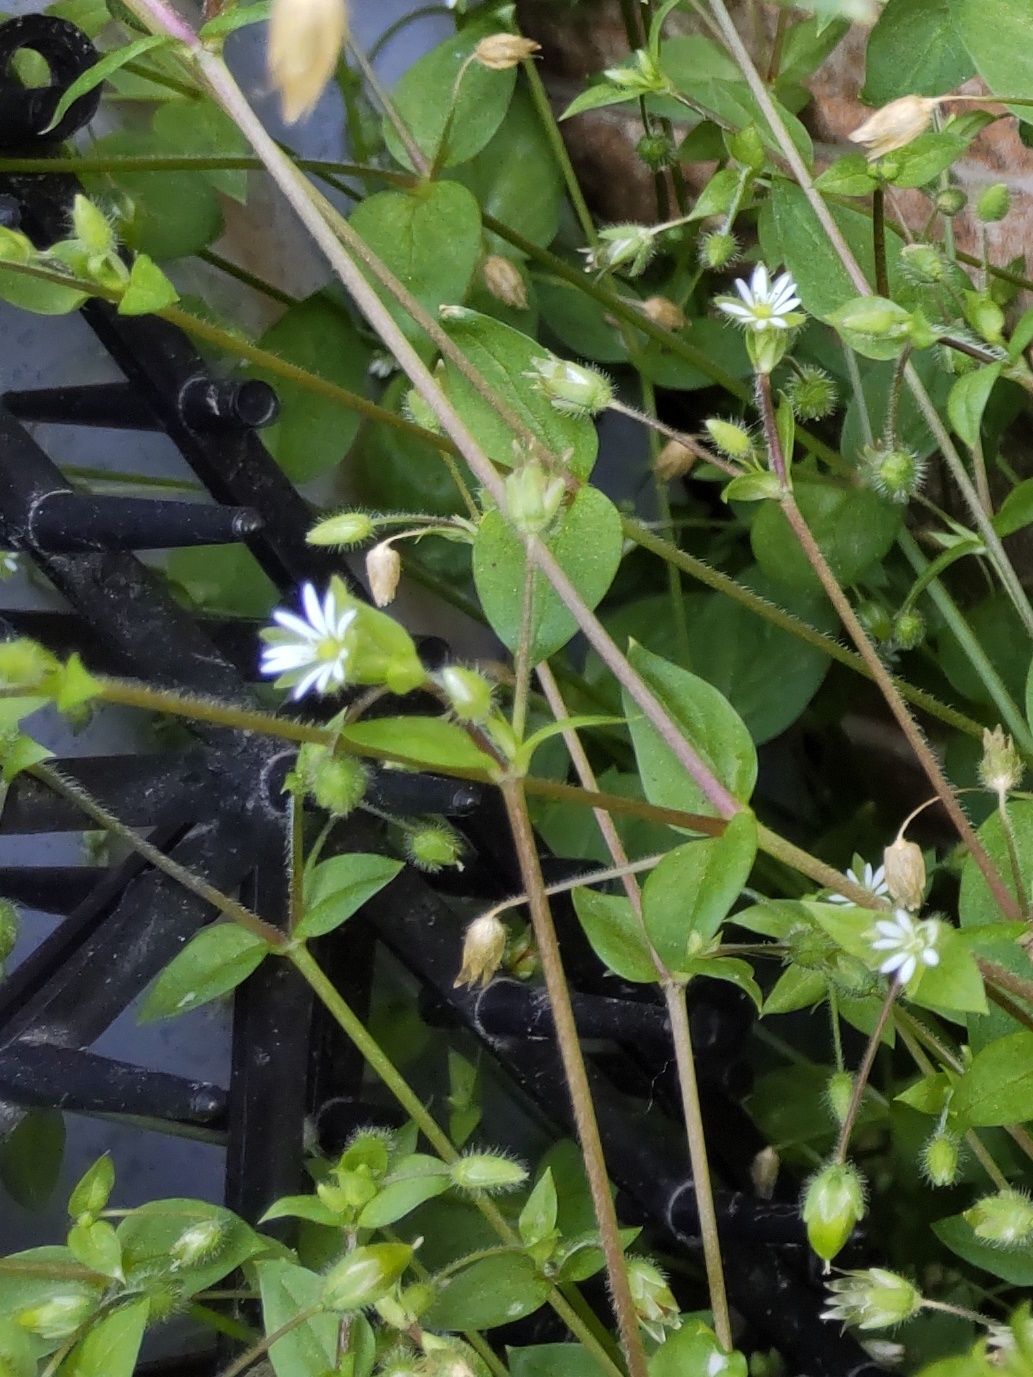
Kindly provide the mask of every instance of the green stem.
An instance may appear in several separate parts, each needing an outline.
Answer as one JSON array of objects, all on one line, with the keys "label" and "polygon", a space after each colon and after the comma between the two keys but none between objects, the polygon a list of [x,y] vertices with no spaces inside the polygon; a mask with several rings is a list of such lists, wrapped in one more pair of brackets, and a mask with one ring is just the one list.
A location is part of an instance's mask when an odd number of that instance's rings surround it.
[{"label": "green stem", "polygon": [[247,287],[288,307],[298,304],[297,298],[259,277],[208,248],[202,248],[196,253],[198,258]]},{"label": "green stem", "polygon": [[218,1377],[236,1377],[245,1372],[279,1340],[312,1319],[321,1312],[321,1306],[311,1306],[301,1310],[277,1328],[264,1336],[221,1371]]},{"label": "green stem", "polygon": [[551,151],[562,176],[570,200],[582,230],[587,245],[596,246],[598,239],[591,213],[584,198],[579,182],[557,122],[546,90],[533,60],[528,59],[522,63],[522,69],[528,83],[530,94]]},{"label": "green stem", "polygon": [[887,267],[885,211],[885,189],[880,185],[873,190],[872,209],[873,213],[872,224],[873,253],[875,268],[875,290],[877,295],[884,298],[889,298],[889,284]]},{"label": "green stem", "polygon": [[512,730],[517,743],[522,745],[525,732],[531,672],[530,653],[533,636],[533,624],[535,593],[535,575],[529,560],[524,564],[523,587],[519,637],[515,658],[514,671],[515,682],[512,709]]},{"label": "green stem", "polygon": [[855,1076],[851,1099],[841,1127],[834,1153],[834,1160],[839,1163],[845,1162],[852,1132],[880,1042],[901,987],[893,977],[875,1025],[869,1038],[861,1063]]},{"label": "green stem", "polygon": [[1029,919],[1029,897],[1026,890],[1019,854],[1017,840],[1013,823],[1008,810],[1006,793],[998,794],[997,809],[1006,843],[1011,872],[1017,900],[1020,906],[1023,919]]}]

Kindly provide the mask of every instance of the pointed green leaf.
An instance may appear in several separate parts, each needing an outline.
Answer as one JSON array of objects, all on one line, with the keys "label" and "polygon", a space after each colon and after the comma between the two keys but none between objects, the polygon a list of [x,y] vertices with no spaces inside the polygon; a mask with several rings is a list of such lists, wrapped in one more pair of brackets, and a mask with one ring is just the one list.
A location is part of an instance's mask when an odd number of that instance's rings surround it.
[{"label": "pointed green leaf", "polygon": [[268,943],[232,922],[219,922],[199,932],[161,973],[145,998],[140,1014],[141,1021],[147,1022],[187,1012],[231,991],[254,971],[269,952]]}]

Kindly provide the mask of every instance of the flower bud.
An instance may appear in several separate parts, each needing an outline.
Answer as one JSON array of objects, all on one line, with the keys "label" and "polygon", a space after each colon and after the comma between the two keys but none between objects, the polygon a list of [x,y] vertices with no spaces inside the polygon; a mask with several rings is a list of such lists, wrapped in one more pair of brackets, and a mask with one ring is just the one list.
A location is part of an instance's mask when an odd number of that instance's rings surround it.
[{"label": "flower bud", "polygon": [[530,460],[514,470],[505,480],[507,514],[517,529],[527,534],[537,534],[547,529],[558,514],[567,488],[562,477],[549,473],[538,460]]},{"label": "flower bud", "polygon": [[654,471],[661,480],[669,482],[690,472],[700,456],[695,451],[678,440],[668,440],[658,453],[653,464]]},{"label": "flower bud", "polygon": [[527,1180],[527,1170],[520,1164],[500,1155],[484,1153],[476,1153],[462,1156],[450,1165],[449,1172],[454,1184],[461,1189],[479,1192],[490,1192],[515,1188]]},{"label": "flower bud", "polygon": [[912,499],[921,488],[926,468],[925,462],[913,451],[902,448],[889,448],[873,447],[865,450],[862,455],[862,474],[867,485],[888,500],[901,505]]},{"label": "flower bud", "polygon": [[462,953],[462,965],[454,983],[454,987],[481,985],[486,986],[494,976],[503,958],[507,941],[507,930],[495,913],[489,912],[475,919],[466,929]]},{"label": "flower bud", "polygon": [[943,281],[949,269],[948,261],[936,245],[925,243],[914,243],[903,246],[900,255],[900,263],[905,276],[912,282],[918,285],[932,285]]},{"label": "flower bud", "polygon": [[488,717],[492,707],[492,687],[489,681],[476,671],[459,666],[447,666],[437,677],[452,710],[461,721],[480,723]]},{"label": "flower bud", "polygon": [[717,231],[704,235],[699,242],[699,258],[704,267],[715,269],[719,269],[728,265],[735,260],[739,252],[739,243],[732,233],[724,231]]},{"label": "flower bud", "polygon": [[899,613],[893,620],[891,639],[900,650],[909,651],[918,648],[926,638],[926,620],[916,608],[910,608]]},{"label": "flower bud", "polygon": [[307,742],[300,750],[298,758],[298,773],[307,791],[318,806],[334,817],[347,817],[365,796],[369,778],[368,768],[359,760],[353,757],[332,755],[327,748]]},{"label": "flower bud", "polygon": [[847,137],[863,146],[869,160],[881,157],[908,144],[928,128],[938,100],[914,95],[908,95],[890,102],[875,112]]},{"label": "flower bud", "polygon": [[827,1263],[837,1256],[847,1241],[853,1229],[866,1213],[862,1177],[850,1163],[831,1162],[819,1170],[811,1179],[804,1193],[802,1212],[809,1242],[815,1253]]},{"label": "flower bud", "polygon": [[752,440],[748,430],[739,423],[727,421],[719,418],[709,418],[703,423],[717,449],[730,458],[737,459],[746,459],[751,455],[753,447]]},{"label": "flower bud", "polygon": [[762,136],[757,126],[751,124],[725,135],[726,146],[732,159],[743,167],[758,173],[763,167],[767,156]]},{"label": "flower bud", "polygon": [[755,1194],[759,1199],[770,1200],[773,1196],[781,1165],[780,1155],[774,1147],[767,1146],[756,1153],[750,1164],[750,1176]]},{"label": "flower bud", "polygon": [[41,645],[27,638],[20,637],[0,642],[0,685],[24,687],[35,686],[50,672],[59,668],[59,660]]},{"label": "flower bud", "polygon": [[873,1268],[863,1271],[849,1271],[829,1284],[830,1308],[822,1314],[822,1319],[835,1320],[862,1330],[871,1330],[896,1326],[911,1318],[922,1306],[922,1295],[912,1283],[898,1274],[882,1268]]},{"label": "flower bud", "polygon": [[653,296],[642,302],[641,309],[644,315],[660,328],[673,332],[683,330],[687,323],[687,318],[683,310],[669,298],[661,296]]},{"label": "flower bud", "polygon": [[446,867],[462,868],[460,859],[462,848],[461,840],[455,831],[443,823],[418,827],[405,835],[405,848],[408,859],[415,867],[428,873],[435,873]]},{"label": "flower bud", "polygon": [[416,424],[427,430],[437,433],[441,429],[439,420],[421,393],[415,388],[410,388],[404,395],[402,407],[403,413]]},{"label": "flower bud", "polygon": [[38,1305],[17,1312],[15,1319],[20,1326],[46,1341],[69,1339],[96,1312],[99,1297],[84,1291],[71,1291],[66,1293],[54,1295]]},{"label": "flower bud", "polygon": [[540,50],[541,44],[516,34],[500,32],[485,37],[478,42],[474,50],[474,58],[481,66],[494,71],[501,71],[514,68]]},{"label": "flower bud", "polygon": [[394,600],[401,572],[401,558],[390,541],[381,541],[366,554],[365,569],[373,601],[377,607],[387,606]]},{"label": "flower bud", "polygon": [[963,1213],[963,1217],[973,1230],[977,1238],[1005,1247],[1012,1247],[1027,1243],[1033,1236],[1033,1201],[1023,1192],[1012,1189],[1005,1189],[984,1197]]},{"label": "flower bud", "polygon": [[979,768],[979,778],[984,787],[1002,797],[1014,790],[1022,779],[1023,767],[1018,753],[1010,736],[1004,734],[1002,726],[998,725],[994,730],[983,729],[983,753]]},{"label": "flower bud", "polygon": [[526,310],[528,306],[527,290],[524,279],[519,269],[513,261],[499,254],[491,254],[483,261],[481,269],[483,279],[488,292],[497,300],[508,307],[519,310]]},{"label": "flower bud", "polygon": [[375,523],[366,513],[359,511],[345,511],[319,521],[307,534],[307,543],[319,546],[350,547],[361,543],[368,539],[375,531]]},{"label": "flower bud", "polygon": [[656,250],[656,233],[651,227],[635,223],[613,225],[599,232],[597,244],[582,251],[586,257],[586,270],[603,272],[621,268],[627,276],[639,276],[644,270]]},{"label": "flower bud", "polygon": [[225,1225],[218,1219],[212,1218],[201,1221],[185,1230],[171,1245],[169,1252],[174,1267],[186,1267],[214,1257],[223,1245],[226,1238]]},{"label": "flower bud", "polygon": [[73,231],[75,237],[91,256],[103,257],[113,252],[116,246],[116,238],[110,222],[102,211],[86,195],[78,194],[73,199],[72,217]]},{"label": "flower bud", "polygon": [[867,634],[874,640],[880,643],[888,641],[892,635],[892,619],[888,611],[880,604],[871,600],[866,600],[857,606],[856,611],[857,616]]},{"label": "flower bud", "polygon": [[986,293],[966,292],[964,296],[965,317],[970,326],[986,342],[995,344],[1001,341],[1005,318],[1000,306]]},{"label": "flower bud", "polygon": [[403,1243],[386,1243],[355,1248],[325,1276],[322,1300],[325,1309],[342,1312],[358,1310],[372,1303],[391,1288],[404,1272],[412,1258],[413,1248]]},{"label": "flower bud", "polygon": [[825,1085],[824,1096],[828,1108],[836,1122],[841,1125],[845,1122],[854,1091],[854,1077],[848,1070],[838,1070],[830,1075]]},{"label": "flower bud", "polygon": [[835,383],[823,369],[809,365],[802,365],[799,373],[788,380],[783,390],[795,415],[802,420],[822,420],[835,410],[838,399],[838,391]]},{"label": "flower bud", "polygon": [[607,82],[621,90],[645,94],[650,92],[661,93],[670,89],[670,83],[648,51],[643,49],[635,52],[630,63],[623,66],[604,70],[603,76]]},{"label": "flower bud", "polygon": [[267,44],[267,66],[272,85],[279,92],[283,117],[286,123],[293,124],[311,111],[333,75],[348,33],[348,14],[345,0],[273,0],[269,22]]},{"label": "flower bud", "polygon": [[923,1173],[931,1185],[938,1187],[952,1186],[957,1181],[959,1165],[959,1151],[958,1140],[956,1136],[940,1129],[928,1139],[922,1148],[921,1165]]},{"label": "flower bud", "polygon": [[647,1334],[657,1343],[662,1343],[668,1328],[677,1329],[680,1324],[680,1310],[663,1273],[652,1261],[640,1256],[627,1257],[627,1275],[633,1303],[640,1324]]},{"label": "flower bud", "polygon": [[912,314],[902,306],[888,299],[875,296],[856,297],[831,313],[829,319],[848,345],[867,357],[883,358],[890,357],[910,340],[912,325]]},{"label": "flower bud", "polygon": [[658,172],[667,167],[674,165],[677,160],[677,151],[674,142],[664,134],[649,134],[642,137],[636,145],[636,153],[641,160],[651,171]]},{"label": "flower bud", "polygon": [[18,910],[10,901],[0,898],[0,961],[5,960],[10,954],[18,939],[20,927],[20,919]]},{"label": "flower bud", "polygon": [[956,216],[965,207],[968,199],[966,193],[958,186],[948,186],[938,192],[935,199],[935,205],[938,212],[949,218]]},{"label": "flower bud", "polygon": [[1009,211],[1011,200],[1010,191],[1004,183],[996,183],[985,188],[977,199],[975,208],[978,218],[984,222],[993,222],[1003,220]]},{"label": "flower bud", "polygon": [[891,845],[884,849],[883,858],[886,885],[892,901],[916,912],[923,905],[926,883],[926,870],[922,850],[918,845],[898,836]]}]

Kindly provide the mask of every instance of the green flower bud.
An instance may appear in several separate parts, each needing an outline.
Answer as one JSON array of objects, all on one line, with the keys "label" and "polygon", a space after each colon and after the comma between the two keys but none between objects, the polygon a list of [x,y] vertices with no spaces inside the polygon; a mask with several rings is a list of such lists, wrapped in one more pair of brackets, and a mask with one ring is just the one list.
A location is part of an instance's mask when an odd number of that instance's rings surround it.
[{"label": "green flower bud", "polygon": [[599,232],[597,245],[582,251],[586,256],[586,270],[607,271],[622,268],[626,276],[639,276],[643,271],[656,251],[656,233],[651,227],[634,223],[614,225]]},{"label": "green flower bud", "polygon": [[550,400],[554,408],[563,414],[579,418],[591,417],[608,407],[613,397],[612,385],[607,377],[596,369],[552,356],[544,357],[532,358],[530,370],[523,375],[532,380],[535,389]]},{"label": "green flower bud", "polygon": [[491,1192],[512,1189],[522,1184],[527,1178],[527,1172],[521,1164],[500,1155],[484,1153],[476,1153],[462,1156],[449,1166],[449,1173],[454,1184],[461,1189],[477,1192]]},{"label": "green flower bud", "polygon": [[979,778],[984,787],[1002,797],[1016,788],[1021,781],[1023,773],[1022,762],[1011,737],[1005,734],[999,724],[993,731],[983,729],[983,753],[979,768]]},{"label": "green flower bud", "polygon": [[332,755],[328,749],[315,743],[305,743],[298,754],[298,774],[306,791],[318,806],[334,817],[347,817],[362,800],[368,787],[369,771],[365,764],[354,757]]},{"label": "green flower bud", "polygon": [[391,1289],[407,1268],[412,1258],[413,1248],[399,1242],[358,1247],[327,1273],[324,1279],[322,1302],[325,1309],[340,1312],[356,1311],[371,1304]]},{"label": "green flower bud", "polygon": [[701,237],[699,244],[699,258],[704,267],[717,270],[730,264],[737,258],[739,251],[739,244],[735,236],[729,232],[715,231]]},{"label": "green flower bud", "polygon": [[938,212],[949,218],[957,215],[967,204],[967,196],[961,188],[956,186],[949,186],[938,192],[935,199],[935,205]]},{"label": "green flower bud", "polygon": [[802,1212],[809,1242],[815,1253],[827,1263],[836,1257],[846,1243],[856,1224],[864,1217],[866,1210],[862,1177],[851,1164],[831,1162],[817,1172],[811,1179],[804,1192]]},{"label": "green flower bud", "polygon": [[927,243],[915,243],[903,246],[900,256],[901,267],[908,280],[918,285],[930,285],[943,281],[949,270],[949,263],[938,247]]},{"label": "green flower bud", "polygon": [[923,1173],[931,1185],[939,1187],[951,1186],[957,1181],[959,1166],[959,1146],[957,1136],[939,1129],[923,1145],[921,1157],[921,1165]]},{"label": "green flower bud", "polygon": [[20,927],[20,915],[14,904],[7,900],[0,898],[0,961],[5,960],[10,954],[18,939]]},{"label": "green flower bud", "polygon": [[449,666],[439,673],[438,682],[448,699],[450,708],[461,721],[480,723],[488,717],[492,708],[492,684],[476,671],[459,666]]},{"label": "green flower bud", "polygon": [[782,360],[789,346],[789,332],[785,330],[757,329],[746,329],[745,338],[748,353],[755,372],[761,375],[770,375]]},{"label": "green flower bud", "polygon": [[64,1340],[75,1334],[80,1328],[96,1311],[100,1299],[95,1295],[84,1291],[71,1291],[63,1294],[56,1294],[38,1305],[20,1311],[15,1315],[16,1322],[23,1328],[45,1340]]},{"label": "green flower bud", "polygon": [[375,531],[375,523],[366,513],[359,511],[345,511],[319,521],[309,532],[306,538],[308,543],[319,546],[327,546],[347,548],[360,544],[372,536]]},{"label": "green flower bud", "polygon": [[5,226],[0,226],[0,261],[21,264],[28,264],[38,257],[37,251],[31,240],[23,232],[9,228]]},{"label": "green flower bud", "polygon": [[914,650],[922,644],[926,636],[926,622],[922,614],[913,607],[901,612],[894,618],[891,638],[897,647],[904,651]]},{"label": "green flower bud", "polygon": [[739,423],[716,418],[705,419],[704,425],[717,449],[729,457],[735,459],[746,459],[752,454],[753,444],[749,431]]},{"label": "green flower bud", "polygon": [[881,604],[867,599],[856,607],[856,614],[863,627],[869,636],[877,642],[884,642],[890,639],[892,632],[892,620],[888,611]]},{"label": "green flower bud", "polygon": [[841,1125],[845,1122],[854,1091],[854,1076],[846,1070],[838,1070],[830,1075],[825,1085],[824,1096],[827,1105],[835,1121]]},{"label": "green flower bud", "polygon": [[409,861],[419,869],[429,873],[435,873],[446,867],[461,868],[462,841],[457,833],[445,823],[424,825],[406,833],[405,848]]},{"label": "green flower bud", "polygon": [[405,394],[402,408],[405,415],[416,424],[427,430],[436,433],[441,430],[440,421],[423,396],[416,388],[411,388]]},{"label": "green flower bud", "polygon": [[103,212],[84,195],[79,194],[74,197],[72,212],[73,234],[89,255],[103,257],[113,252],[116,246],[116,239],[112,226]]},{"label": "green flower bud", "polygon": [[1001,307],[985,293],[967,292],[964,295],[964,314],[969,325],[986,342],[995,344],[1001,341],[1005,318]]},{"label": "green flower bud", "polygon": [[621,67],[606,69],[602,74],[607,82],[621,90],[639,93],[662,93],[670,89],[670,83],[650,54],[645,49],[634,52],[630,63]]},{"label": "green flower bud", "polygon": [[1011,200],[1010,191],[1004,183],[997,183],[985,188],[979,196],[976,202],[976,213],[979,219],[984,222],[993,222],[1002,220],[1009,212]]},{"label": "green flower bud", "polygon": [[636,153],[643,163],[652,171],[657,172],[674,164],[677,160],[677,152],[673,141],[664,134],[652,134],[643,136],[636,145]]},{"label": "green flower bud", "polygon": [[0,642],[0,685],[26,687],[38,685],[47,674],[59,668],[59,662],[53,654],[37,643],[27,638],[17,638]]},{"label": "green flower bud", "polygon": [[564,479],[559,475],[551,474],[536,460],[530,460],[511,472],[505,480],[507,514],[517,529],[527,534],[537,534],[547,529],[559,513],[566,490]]},{"label": "green flower bud", "polygon": [[1033,1201],[1023,1192],[1012,1189],[1005,1189],[984,1197],[963,1213],[963,1217],[979,1239],[1005,1247],[1014,1247],[1028,1242],[1033,1236]]},{"label": "green flower bud", "polygon": [[921,1308],[922,1296],[913,1284],[900,1275],[882,1268],[873,1268],[863,1271],[850,1271],[829,1284],[830,1306],[821,1317],[865,1330],[870,1330],[893,1327],[911,1318]]},{"label": "green flower bud", "polygon": [[796,416],[803,420],[822,420],[835,410],[838,399],[838,390],[835,383],[823,369],[809,365],[802,365],[799,374],[789,379],[783,390]]},{"label": "green flower bud", "polygon": [[751,124],[725,135],[725,143],[731,158],[744,167],[756,172],[762,169],[766,161],[767,154],[761,134],[757,126]]},{"label": "green flower bud", "polygon": [[913,451],[908,449],[873,447],[864,450],[862,454],[862,475],[867,485],[889,501],[903,505],[919,492],[925,475],[926,463]]},{"label": "green flower bud", "polygon": [[174,1241],[169,1250],[174,1268],[188,1267],[214,1257],[226,1242],[226,1230],[222,1221],[215,1218],[205,1220],[202,1220],[188,1228]]},{"label": "green flower bud", "polygon": [[880,359],[894,358],[912,339],[913,314],[892,300],[875,296],[856,297],[830,314],[829,321],[841,335],[846,344],[865,357]]},{"label": "green flower bud", "polygon": [[640,1325],[654,1342],[662,1344],[667,1328],[678,1328],[680,1323],[680,1313],[678,1305],[662,1271],[646,1257],[632,1256],[627,1259],[627,1274],[634,1306]]}]

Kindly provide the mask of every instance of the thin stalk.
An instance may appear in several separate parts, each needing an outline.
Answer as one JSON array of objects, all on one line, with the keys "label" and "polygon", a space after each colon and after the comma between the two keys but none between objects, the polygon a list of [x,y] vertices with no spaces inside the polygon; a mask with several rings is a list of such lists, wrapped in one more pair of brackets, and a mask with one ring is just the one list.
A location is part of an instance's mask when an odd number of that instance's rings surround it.
[{"label": "thin stalk", "polygon": [[937,1301],[922,1297],[921,1308],[950,1314],[972,1322],[984,1328],[991,1328],[994,1322],[988,1317],[972,1309],[951,1303]]},{"label": "thin stalk", "polygon": [[712,451],[694,437],[667,425],[653,416],[615,398],[609,402],[607,409],[639,422],[653,432],[682,445],[698,459],[711,464],[733,477],[738,476],[741,472],[740,468]]},{"label": "thin stalk", "polygon": [[664,984],[664,996],[671,1028],[683,1114],[686,1129],[709,1295],[717,1338],[727,1352],[733,1348],[731,1325],[721,1251],[693,1052],[685,986],[679,982],[670,981]]},{"label": "thin stalk", "polygon": [[633,1299],[592,1098],[556,934],[521,782],[507,779],[501,787],[524,885],[529,897],[529,907],[558,1046],[563,1066],[607,1269],[614,1312],[630,1377],[647,1377],[647,1365]]},{"label": "thin stalk", "polygon": [[865,1050],[862,1060],[855,1077],[852,1096],[842,1123],[833,1158],[838,1163],[845,1162],[851,1135],[879,1045],[901,987],[898,981],[893,978]]},{"label": "thin stalk", "polygon": [[529,561],[524,566],[524,581],[522,597],[520,628],[514,668],[514,688],[511,725],[516,741],[522,744],[525,732],[531,673],[533,668],[530,662],[530,652],[533,633],[533,624],[535,581],[534,571]]},{"label": "thin stalk", "polygon": [[348,47],[361,71],[363,77],[406,151],[413,166],[424,176],[428,174],[429,166],[423,153],[381,82],[362,48],[349,36]]},{"label": "thin stalk", "polygon": [[529,59],[521,63],[534,106],[551,151],[563,178],[564,184],[587,245],[596,246],[598,239],[592,216],[582,193],[577,176],[558,125],[546,90],[533,60]]},{"label": "thin stalk", "polygon": [[872,229],[873,253],[875,268],[875,290],[877,295],[884,298],[889,298],[889,286],[886,249],[885,194],[882,186],[878,186],[873,190],[872,207]]},{"label": "thin stalk", "polygon": [[200,248],[196,256],[209,265],[251,289],[284,305],[291,306],[298,304],[297,298],[259,277],[208,248]]},{"label": "thin stalk", "polygon": [[997,809],[1006,843],[1010,867],[1017,900],[1020,906],[1023,919],[1027,919],[1029,915],[1029,899],[1026,893],[1024,879],[1018,851],[1017,840],[1013,824],[1008,811],[1006,794],[1002,792],[998,794]]},{"label": "thin stalk", "polygon": [[218,1377],[237,1377],[245,1372],[279,1340],[322,1312],[322,1306],[310,1306],[298,1312],[274,1330],[264,1336],[221,1371]]},{"label": "thin stalk", "polygon": [[[686,612],[680,572],[675,565],[667,564],[666,570],[672,619],[681,660],[685,668],[691,668],[691,653]],[[667,483],[655,471],[655,460],[660,447],[656,431],[651,426],[648,439],[654,492],[660,515],[665,525],[669,527],[672,521],[672,512]],[[639,377],[643,403],[643,413],[652,421],[657,420],[655,390],[650,379],[640,370]]]}]

